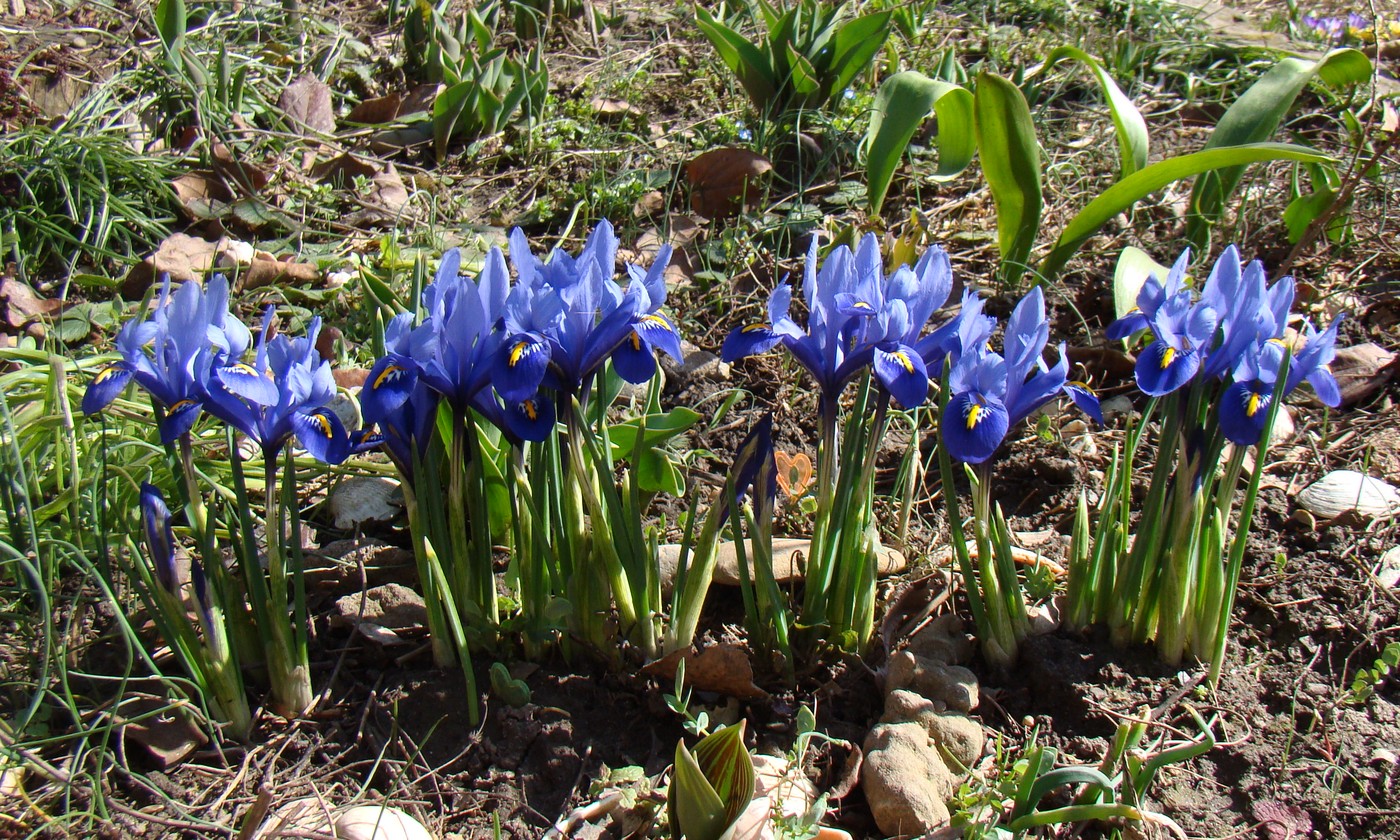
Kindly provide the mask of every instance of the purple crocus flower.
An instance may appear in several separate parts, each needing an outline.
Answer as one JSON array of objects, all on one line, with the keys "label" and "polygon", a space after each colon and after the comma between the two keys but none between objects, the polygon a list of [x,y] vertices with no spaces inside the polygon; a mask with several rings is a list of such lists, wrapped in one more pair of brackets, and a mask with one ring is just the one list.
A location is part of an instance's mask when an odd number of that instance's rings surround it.
[{"label": "purple crocus flower", "polygon": [[335,395],[335,385],[329,363],[320,356],[315,346],[321,323],[319,317],[313,318],[304,337],[294,339],[284,335],[270,337],[274,314],[269,305],[253,364],[239,362],[216,369],[211,377],[205,402],[207,410],[258,443],[268,461],[274,459],[293,434],[312,456],[327,463],[338,464],[351,454],[351,441],[339,418],[326,407]]},{"label": "purple crocus flower", "polygon": [[931,316],[946,300],[952,285],[948,260],[941,248],[929,248],[914,267],[901,266],[888,276],[883,273],[877,238],[872,234],[863,237],[855,253],[843,244],[834,248],[818,268],[818,244],[815,239],[809,248],[803,278],[803,292],[809,315],[805,332],[789,316],[792,288],[785,283],[774,290],[769,302],[767,321],[738,328],[727,337],[721,352],[723,360],[732,361],[783,345],[815,379],[827,405],[832,405],[847,382],[869,365],[884,388],[906,408],[921,404],[927,396],[928,380],[927,367],[919,336]]},{"label": "purple crocus flower", "polygon": [[204,403],[207,382],[212,369],[237,361],[244,355],[252,339],[249,330],[228,312],[229,287],[224,277],[216,274],[203,289],[198,282],[186,282],[172,294],[168,274],[164,279],[158,305],[148,319],[127,321],[119,332],[115,343],[121,358],[98,372],[83,397],[82,408],[85,414],[96,414],[112,402],[132,379],[152,396],[163,411],[159,424],[162,442],[169,444],[191,429]]}]

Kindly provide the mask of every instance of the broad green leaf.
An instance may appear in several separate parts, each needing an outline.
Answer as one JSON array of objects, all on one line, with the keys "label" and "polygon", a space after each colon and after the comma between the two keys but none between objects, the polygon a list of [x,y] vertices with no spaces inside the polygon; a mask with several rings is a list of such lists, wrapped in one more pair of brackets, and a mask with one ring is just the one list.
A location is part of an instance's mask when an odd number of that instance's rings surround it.
[{"label": "broad green leaf", "polygon": [[[1273,135],[1299,95],[1315,76],[1335,87],[1366,83],[1375,70],[1369,58],[1358,50],[1345,48],[1331,51],[1318,62],[1291,56],[1282,59],[1240,96],[1221,118],[1204,149],[1212,149],[1263,142]],[[1206,247],[1209,230],[1221,217],[1243,174],[1242,167],[1229,167],[1199,178],[1193,188],[1187,227],[1187,237],[1198,250]]]},{"label": "broad green leaf", "polygon": [[832,76],[824,92],[828,101],[841,94],[870,63],[883,47],[888,38],[892,13],[887,11],[868,15],[852,20],[839,28],[830,47],[832,55],[827,67]]},{"label": "broad green leaf", "polygon": [[776,97],[778,83],[773,77],[772,62],[764,53],[737,32],[718,20],[702,6],[697,5],[695,9],[698,26],[715,48],[721,59],[739,79],[755,106],[762,112]]},{"label": "broad green leaf", "polygon": [[1043,282],[1052,281],[1086,240],[1112,217],[1129,209],[1134,203],[1171,183],[1225,167],[1240,166],[1262,161],[1287,160],[1302,162],[1324,162],[1330,160],[1327,156],[1301,146],[1277,143],[1258,143],[1247,145],[1208,149],[1158,162],[1118,182],[1084,207],[1066,226],[1053,249],[1039,267]]},{"label": "broad green leaf", "polygon": [[878,214],[898,165],[918,126],[932,110],[938,117],[938,170],[934,178],[945,180],[956,176],[966,168],[976,151],[976,140],[973,124],[973,95],[963,87],[931,79],[916,71],[904,71],[890,76],[880,87],[876,96],[865,140],[867,148],[867,175],[869,203],[872,214]]},{"label": "broad green leaf", "polygon": [[646,431],[642,445],[652,447],[659,446],[694,426],[700,420],[700,415],[691,409],[682,406],[665,413],[649,414],[642,417],[635,417],[623,422],[609,424],[608,431],[614,458],[626,458],[636,446],[637,433],[644,420]]},{"label": "broad green leaf", "polygon": [[187,30],[187,14],[184,0],[159,0],[154,9],[154,22],[160,38],[167,50],[173,53],[181,47]]},{"label": "broad green leaf", "polygon": [[1144,251],[1129,245],[1120,253],[1115,269],[1113,284],[1113,292],[1116,318],[1121,318],[1136,307],[1137,295],[1150,275],[1164,281],[1170,269],[1158,262]]},{"label": "broad green leaf", "polygon": [[[1296,244],[1302,237],[1307,228],[1329,208],[1337,198],[1337,192],[1329,188],[1324,188],[1301,195],[1291,201],[1282,216],[1288,231],[1289,244]],[[1335,242],[1345,228],[1345,218],[1343,214],[1339,214],[1329,222],[1327,234]]]},{"label": "broad green leaf", "polygon": [[1128,176],[1147,165],[1149,146],[1148,130],[1144,119],[1129,97],[1124,93],[1098,60],[1082,50],[1072,46],[1063,46],[1051,52],[1046,61],[1046,68],[1051,67],[1064,58],[1071,58],[1080,62],[1096,77],[1108,104],[1111,118],[1115,126],[1120,153],[1120,178]]},{"label": "broad green leaf", "polygon": [[695,759],[718,796],[725,803],[727,824],[732,824],[752,800],[755,781],[752,758],[744,744],[745,721],[741,720],[706,736],[695,747]]},{"label": "broad green leaf", "polygon": [[450,140],[455,132],[461,115],[466,111],[474,95],[481,92],[481,87],[473,80],[470,79],[451,85],[436,97],[432,111],[435,155],[440,163],[445,157]]},{"label": "broad green leaf", "polygon": [[667,803],[672,835],[677,840],[683,837],[689,840],[717,840],[728,827],[725,804],[706,777],[695,757],[685,746],[684,740],[677,743],[672,779],[667,792]]},{"label": "broad green leaf", "polygon": [[997,210],[998,243],[1001,259],[1000,282],[1013,287],[1024,272],[1039,228],[1043,203],[1040,157],[1029,107],[1019,88],[1003,77],[984,71],[978,76],[974,98],[975,125],[979,158]]}]

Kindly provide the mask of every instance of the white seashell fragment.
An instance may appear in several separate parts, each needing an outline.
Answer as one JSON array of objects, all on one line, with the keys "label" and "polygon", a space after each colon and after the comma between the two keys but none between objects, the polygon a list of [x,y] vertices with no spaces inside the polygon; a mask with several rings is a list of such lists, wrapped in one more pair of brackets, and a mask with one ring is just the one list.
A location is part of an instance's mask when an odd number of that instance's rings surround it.
[{"label": "white seashell fragment", "polygon": [[355,476],[342,481],[335,489],[330,497],[329,506],[336,529],[350,530],[370,522],[386,522],[394,519],[403,511],[398,483],[388,479],[365,476]]},{"label": "white seashell fragment", "polygon": [[420,823],[402,811],[394,807],[374,805],[362,805],[349,808],[337,818],[335,825],[336,836],[345,840],[434,840],[433,835]]},{"label": "white seashell fragment", "polygon": [[1400,511],[1400,491],[1390,484],[1352,470],[1338,470],[1329,473],[1300,492],[1297,497],[1298,504],[1320,520],[1330,520],[1351,512],[1367,518],[1381,518],[1393,516]]}]

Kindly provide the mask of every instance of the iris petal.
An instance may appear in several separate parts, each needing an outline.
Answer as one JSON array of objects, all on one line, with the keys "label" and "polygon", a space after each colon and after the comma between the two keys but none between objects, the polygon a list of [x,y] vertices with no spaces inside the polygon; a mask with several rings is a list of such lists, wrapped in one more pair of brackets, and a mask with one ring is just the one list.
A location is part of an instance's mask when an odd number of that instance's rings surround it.
[{"label": "iris petal", "polygon": [[1004,439],[1009,428],[1009,420],[1005,406],[998,400],[972,392],[956,394],[948,403],[941,419],[941,436],[950,456],[959,461],[976,464],[984,462],[993,455]]},{"label": "iris petal", "polygon": [[540,394],[536,394],[526,399],[506,404],[503,414],[503,419],[508,431],[523,441],[538,442],[545,440],[554,431],[556,416],[555,407],[552,401]]},{"label": "iris petal", "polygon": [[1224,392],[1219,411],[1220,428],[1227,438],[1237,445],[1249,446],[1258,444],[1262,438],[1273,392],[1262,382],[1233,382]]},{"label": "iris petal", "polygon": [[317,459],[330,464],[340,464],[349,455],[350,445],[348,437],[343,425],[335,413],[326,408],[320,408],[310,412],[294,412],[291,417],[291,424],[293,432],[306,451]]},{"label": "iris petal", "polygon": [[111,364],[98,371],[85,392],[81,404],[82,411],[87,415],[92,415],[106,408],[121,393],[132,378],[133,371],[130,365],[123,361]]},{"label": "iris petal", "polygon": [[501,346],[492,365],[492,381],[497,391],[507,402],[518,401],[537,392],[549,365],[551,353],[550,346],[543,337],[535,333],[525,333],[510,337]]},{"label": "iris petal", "polygon": [[172,594],[177,594],[175,587],[174,542],[170,511],[159,489],[149,483],[143,483],[139,496],[146,542],[155,577],[160,586]]},{"label": "iris petal", "polygon": [[242,362],[239,362],[219,368],[217,376],[228,390],[252,403],[262,406],[274,406],[279,402],[280,396],[277,386],[271,379],[252,366]]},{"label": "iris petal", "polygon": [[752,355],[760,354],[769,350],[782,341],[782,337],[774,332],[771,324],[757,323],[733,330],[726,338],[721,350],[722,361],[731,362]]},{"label": "iris petal", "polygon": [[162,444],[168,444],[172,443],[191,429],[201,412],[203,406],[201,401],[193,398],[187,398],[178,401],[167,407],[163,416],[159,422]]},{"label": "iris petal", "polygon": [[1199,368],[1199,355],[1194,351],[1182,351],[1161,341],[1155,341],[1141,352],[1136,364],[1135,376],[1139,389],[1151,396],[1163,396],[1180,388],[1190,381]]},{"label": "iris petal", "polygon": [[416,364],[410,359],[392,353],[378,360],[370,371],[361,390],[360,398],[362,415],[367,424],[378,424],[399,408],[410,396],[417,382]]},{"label": "iris petal", "polygon": [[903,408],[912,408],[924,403],[928,393],[928,373],[923,359],[910,347],[901,345],[888,349],[875,348],[873,358],[873,368],[878,379]]}]

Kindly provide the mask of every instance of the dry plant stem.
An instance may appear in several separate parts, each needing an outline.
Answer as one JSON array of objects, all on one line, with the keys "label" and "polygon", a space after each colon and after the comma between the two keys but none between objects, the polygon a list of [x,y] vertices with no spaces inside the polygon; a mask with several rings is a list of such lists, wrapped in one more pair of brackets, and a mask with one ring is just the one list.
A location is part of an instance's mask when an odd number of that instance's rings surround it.
[{"label": "dry plant stem", "polygon": [[1322,236],[1335,217],[1349,204],[1352,196],[1365,174],[1380,163],[1400,139],[1400,133],[1391,133],[1375,147],[1373,154],[1362,164],[1360,148],[1353,156],[1348,170],[1332,202],[1308,226],[1298,241],[1278,268],[1278,276],[1287,275],[1300,256]]}]

